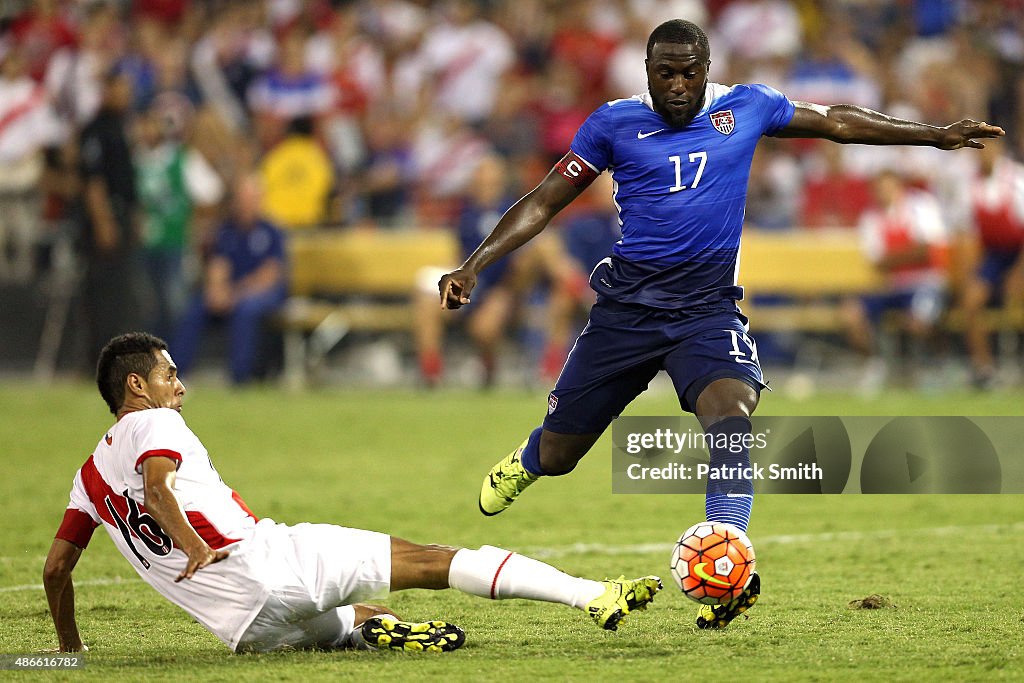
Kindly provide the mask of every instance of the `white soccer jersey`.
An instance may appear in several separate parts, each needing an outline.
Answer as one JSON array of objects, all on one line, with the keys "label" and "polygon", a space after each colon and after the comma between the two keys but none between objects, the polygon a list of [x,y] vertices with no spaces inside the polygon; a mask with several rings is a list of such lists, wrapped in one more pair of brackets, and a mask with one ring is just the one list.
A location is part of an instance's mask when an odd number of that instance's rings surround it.
[{"label": "white soccer jersey", "polygon": [[[75,475],[69,506],[57,536],[84,549],[96,527],[102,523],[118,549],[147,583],[172,602],[180,606],[231,648],[264,604],[275,581],[270,539],[278,533],[272,520],[258,521],[239,496],[221,480],[202,444],[175,410],[163,408],[142,410],[126,414],[101,439],[94,452]],[[193,578],[175,584],[175,579],[187,565],[187,555],[174,545],[144,508],[142,464],[149,457],[169,457],[178,463],[175,492],[192,527],[212,548],[230,550],[229,558],[196,572]]]}]

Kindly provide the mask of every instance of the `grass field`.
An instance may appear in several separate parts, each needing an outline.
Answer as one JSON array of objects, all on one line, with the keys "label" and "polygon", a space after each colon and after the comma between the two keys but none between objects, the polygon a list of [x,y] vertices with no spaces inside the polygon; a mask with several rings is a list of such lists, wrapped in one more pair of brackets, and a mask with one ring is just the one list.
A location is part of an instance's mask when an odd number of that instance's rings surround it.
[{"label": "grass field", "polygon": [[[570,477],[539,482],[508,513],[487,520],[476,511],[477,488],[486,469],[520,441],[542,417],[544,394],[322,392],[295,396],[264,389],[235,393],[214,387],[193,387],[183,414],[206,445],[223,478],[243,495],[256,514],[285,522],[318,521],[376,529],[415,540],[472,546],[490,543],[543,558],[569,572],[594,577],[659,573],[667,588],[649,611],[630,618],[616,635],[599,631],[582,614],[560,606],[519,601],[489,602],[450,592],[414,591],[393,595],[388,604],[408,618],[445,618],[466,628],[468,645],[452,655],[307,652],[237,656],[141,581],[100,531],[75,571],[79,625],[90,648],[85,671],[9,674],[13,678],[81,680],[303,680],[334,678],[372,680],[713,680],[1011,680],[1024,678],[1024,603],[1019,586],[1024,565],[1024,505],[1021,496],[759,496],[750,530],[766,590],[750,617],[721,632],[701,632],[693,624],[695,606],[673,590],[667,571],[667,555],[678,533],[703,516],[702,496],[611,495],[610,445],[606,437]],[[1,499],[5,504],[0,533],[0,653],[33,653],[56,644],[40,583],[41,565],[65,506],[72,475],[111,420],[99,398],[89,386],[7,385],[0,389]],[[761,404],[764,414],[967,415],[1020,413],[1024,395],[957,395],[919,399],[903,393],[868,402],[828,394],[800,404],[772,394]],[[671,415],[679,411],[672,396],[655,394],[637,401],[629,415]],[[876,593],[890,598],[895,609],[850,610],[849,601]]]}]

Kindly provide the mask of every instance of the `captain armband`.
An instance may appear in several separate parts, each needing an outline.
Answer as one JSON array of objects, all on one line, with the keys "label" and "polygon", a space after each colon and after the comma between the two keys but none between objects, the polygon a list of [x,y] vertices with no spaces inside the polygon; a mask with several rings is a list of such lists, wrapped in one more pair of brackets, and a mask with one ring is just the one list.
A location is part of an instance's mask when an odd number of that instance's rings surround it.
[{"label": "captain armband", "polygon": [[554,167],[557,172],[571,184],[578,189],[583,189],[590,185],[599,174],[580,157],[570,150]]}]

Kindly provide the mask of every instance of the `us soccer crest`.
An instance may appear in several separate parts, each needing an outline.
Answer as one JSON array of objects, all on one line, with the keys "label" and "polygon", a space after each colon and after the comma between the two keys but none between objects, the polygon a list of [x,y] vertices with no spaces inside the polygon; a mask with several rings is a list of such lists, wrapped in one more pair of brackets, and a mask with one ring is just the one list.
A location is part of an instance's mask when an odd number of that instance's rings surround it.
[{"label": "us soccer crest", "polygon": [[557,408],[558,402],[558,397],[551,393],[548,398],[548,415],[552,414]]},{"label": "us soccer crest", "polygon": [[709,118],[716,130],[724,135],[729,135],[735,129],[735,120],[731,110],[725,110],[712,113]]}]

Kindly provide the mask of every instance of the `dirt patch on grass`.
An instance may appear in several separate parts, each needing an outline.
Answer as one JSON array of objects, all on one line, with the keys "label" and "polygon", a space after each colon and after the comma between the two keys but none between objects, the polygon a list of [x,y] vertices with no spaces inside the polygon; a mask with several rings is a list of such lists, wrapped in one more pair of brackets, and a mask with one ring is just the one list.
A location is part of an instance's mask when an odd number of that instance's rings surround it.
[{"label": "dirt patch on grass", "polygon": [[897,607],[890,599],[884,596],[876,594],[872,594],[862,599],[855,600],[848,602],[848,608],[853,609],[863,609],[867,610],[876,609],[893,609]]}]

